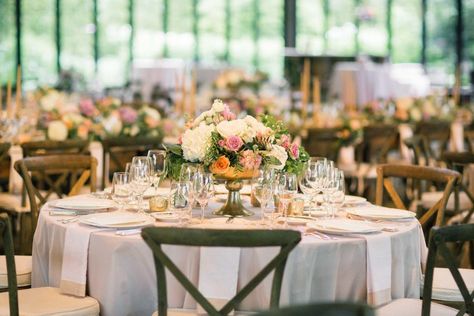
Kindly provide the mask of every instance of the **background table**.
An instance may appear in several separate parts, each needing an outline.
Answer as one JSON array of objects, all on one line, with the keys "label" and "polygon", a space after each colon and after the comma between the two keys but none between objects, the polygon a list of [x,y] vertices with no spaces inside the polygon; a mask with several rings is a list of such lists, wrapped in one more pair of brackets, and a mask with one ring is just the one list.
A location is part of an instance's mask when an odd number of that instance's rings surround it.
[{"label": "background table", "polygon": [[[367,294],[366,242],[363,238],[349,237],[339,237],[335,240],[323,240],[310,235],[303,237],[302,241],[289,256],[283,281],[281,305],[325,301],[365,301]],[[151,252],[139,235],[119,236],[112,231],[92,232],[89,247],[88,270],[88,283],[89,295],[97,299],[101,306],[101,315],[150,315],[156,309],[157,301],[155,270]],[[391,235],[392,249],[392,298],[410,297],[418,298],[420,294],[421,263],[420,246],[423,237],[420,233],[417,221],[413,220],[409,223],[397,223],[398,232],[392,233],[382,232]],[[59,286],[65,235],[68,224],[59,224],[57,216],[49,216],[47,204],[41,211],[33,245],[33,265],[32,286]],[[258,248],[256,249],[242,249],[239,265],[238,288],[242,287],[279,251],[274,248]],[[164,250],[196,285],[199,277],[199,261],[200,249],[196,247],[164,246]],[[191,296],[168,273],[168,298],[170,307],[185,308],[195,308],[195,303]],[[268,277],[242,304],[241,309],[246,310],[268,307],[271,285],[271,281]],[[214,209],[221,204],[211,202],[209,209]],[[249,202],[247,196],[244,200],[247,207]]]}]

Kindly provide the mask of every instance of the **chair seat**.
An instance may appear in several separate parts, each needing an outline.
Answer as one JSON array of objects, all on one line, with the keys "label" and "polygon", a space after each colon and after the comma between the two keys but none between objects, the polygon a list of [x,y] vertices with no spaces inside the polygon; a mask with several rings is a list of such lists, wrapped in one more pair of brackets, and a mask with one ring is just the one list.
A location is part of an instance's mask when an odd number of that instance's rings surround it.
[{"label": "chair seat", "polygon": [[[435,268],[434,271],[432,298],[434,300],[452,302],[463,302],[463,298],[455,282],[449,269],[445,268]],[[471,294],[474,289],[474,270],[470,269],[458,269]],[[421,288],[423,289],[424,282],[422,280]]]},{"label": "chair seat", "polygon": [[[15,260],[17,279],[17,283],[18,287],[23,287],[31,285],[32,261],[32,256],[15,256]],[[0,289],[8,287],[6,262],[5,256],[0,256]]]},{"label": "chair seat", "polygon": [[[421,201],[423,208],[429,208],[439,201],[442,197],[443,193],[442,191],[437,191],[433,192],[426,192],[422,193]],[[467,210],[472,207],[472,203],[469,198],[465,192],[460,192],[459,197],[459,210]],[[451,194],[449,198],[446,206],[446,210],[453,211],[455,210],[455,199],[454,194]]]},{"label": "chair seat", "polygon": [[[376,310],[376,316],[401,316],[399,315],[408,316],[420,316],[422,308],[422,300],[416,299],[397,299],[381,307]],[[458,310],[447,306],[435,303],[431,303],[431,315],[436,316],[456,316]]]},{"label": "chair seat", "polygon": [[[70,316],[98,316],[100,311],[99,304],[94,298],[88,297],[82,298],[61,294],[59,288],[44,287],[42,288],[35,288],[22,290],[18,291],[19,309],[20,315],[37,316],[55,315]],[[0,316],[9,316],[9,306],[8,293],[0,293]]]},{"label": "chair seat", "polygon": [[29,212],[29,202],[27,197],[26,199],[26,206],[22,206],[21,203],[22,198],[21,195],[16,194],[6,193],[2,192],[4,193],[0,193],[0,204],[2,209],[10,210],[13,211],[21,213],[25,212]]},{"label": "chair seat", "polygon": [[[202,313],[198,313],[198,311],[193,309],[168,309],[167,314],[169,316],[192,316],[203,315]],[[234,315],[237,316],[246,315],[244,316],[256,314],[254,313],[256,312],[235,311],[234,310]],[[158,316],[158,311],[156,311],[151,315],[154,316]]]}]

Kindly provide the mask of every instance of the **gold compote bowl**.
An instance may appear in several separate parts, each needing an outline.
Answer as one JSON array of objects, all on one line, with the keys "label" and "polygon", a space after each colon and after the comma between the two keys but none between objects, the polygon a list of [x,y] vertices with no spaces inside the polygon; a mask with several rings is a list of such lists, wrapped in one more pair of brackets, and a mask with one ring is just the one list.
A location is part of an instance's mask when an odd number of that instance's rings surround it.
[{"label": "gold compote bowl", "polygon": [[228,191],[228,195],[227,200],[221,208],[214,212],[215,216],[216,215],[231,217],[238,217],[249,216],[253,215],[253,212],[249,211],[242,205],[242,201],[240,195],[240,191],[243,186],[243,180],[248,180],[254,178],[258,172],[258,170],[249,170],[239,171],[231,167],[226,173],[220,174],[213,174],[216,179],[227,181],[225,186]]}]

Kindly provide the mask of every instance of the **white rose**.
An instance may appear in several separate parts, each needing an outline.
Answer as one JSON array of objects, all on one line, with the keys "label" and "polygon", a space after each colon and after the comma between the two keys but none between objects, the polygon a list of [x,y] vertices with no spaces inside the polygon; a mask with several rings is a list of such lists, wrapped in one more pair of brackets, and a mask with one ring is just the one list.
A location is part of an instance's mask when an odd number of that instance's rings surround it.
[{"label": "white rose", "polygon": [[187,130],[184,134],[182,138],[182,145],[183,155],[186,160],[193,162],[202,162],[206,154],[207,150],[211,143],[211,133],[215,130],[214,126],[202,124],[195,128]]},{"label": "white rose", "polygon": [[280,170],[282,170],[285,166],[286,162],[288,158],[288,155],[285,149],[281,146],[277,145],[273,145],[272,148],[272,149],[267,155],[267,156],[274,157],[279,161],[280,161],[280,165],[273,165],[273,168]]},{"label": "white rose", "polygon": [[253,137],[255,136],[255,132],[251,129],[245,121],[241,119],[229,121],[223,121],[219,123],[216,127],[217,132],[224,138],[227,138],[234,135],[241,137],[245,141],[243,142],[248,142],[252,141]]},{"label": "white rose", "polygon": [[106,118],[103,120],[103,124],[104,128],[107,133],[113,135],[119,135],[122,129],[122,123],[119,117],[115,115],[110,115],[110,116]]},{"label": "white rose", "polygon": [[244,119],[244,120],[249,126],[251,128],[254,130],[255,134],[259,133],[267,135],[269,129],[262,123],[256,120],[254,117],[247,115]]},{"label": "white rose", "polygon": [[161,117],[160,113],[155,109],[147,106],[143,108],[143,110],[145,113],[145,115],[150,117],[154,120],[157,121],[161,119]]},{"label": "white rose", "polygon": [[68,130],[66,126],[62,121],[58,120],[49,123],[47,134],[47,135],[50,140],[57,141],[63,141],[67,139],[68,134]]},{"label": "white rose", "polygon": [[219,99],[215,99],[212,106],[212,110],[216,113],[220,113],[220,112],[224,111],[225,108],[225,104]]}]

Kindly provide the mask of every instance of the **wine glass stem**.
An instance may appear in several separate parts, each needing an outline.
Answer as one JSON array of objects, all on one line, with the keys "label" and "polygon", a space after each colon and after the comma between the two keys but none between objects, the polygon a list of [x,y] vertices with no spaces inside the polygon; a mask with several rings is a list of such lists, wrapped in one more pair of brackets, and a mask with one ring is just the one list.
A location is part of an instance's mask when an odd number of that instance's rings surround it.
[{"label": "wine glass stem", "polygon": [[143,213],[143,194],[138,194],[137,196],[138,200],[137,202],[138,204],[138,213]]},{"label": "wine glass stem", "polygon": [[204,221],[204,212],[205,206],[204,202],[201,206],[201,217],[200,222],[203,223]]}]

